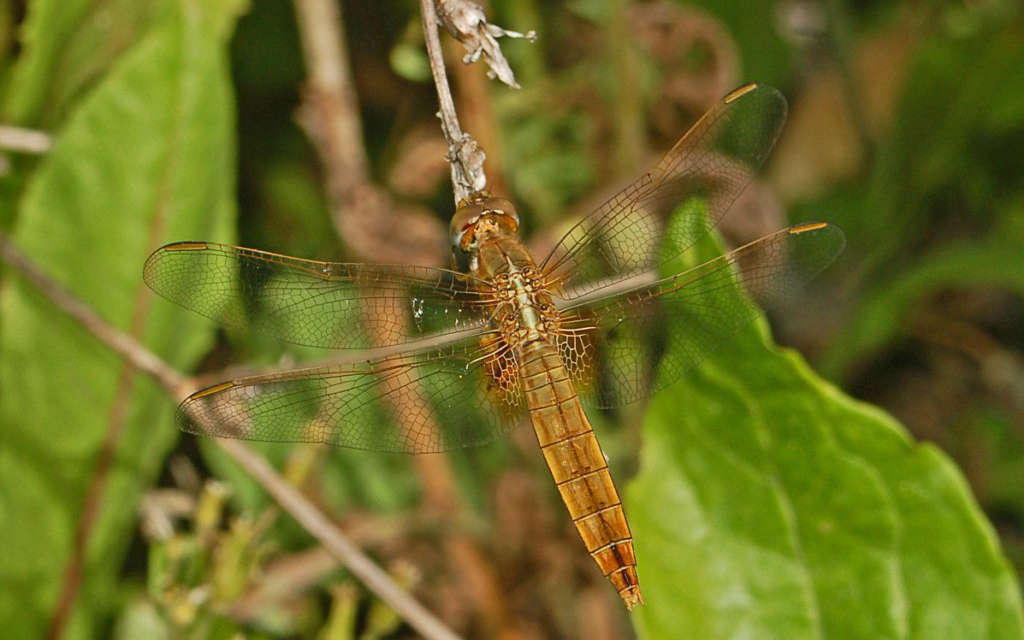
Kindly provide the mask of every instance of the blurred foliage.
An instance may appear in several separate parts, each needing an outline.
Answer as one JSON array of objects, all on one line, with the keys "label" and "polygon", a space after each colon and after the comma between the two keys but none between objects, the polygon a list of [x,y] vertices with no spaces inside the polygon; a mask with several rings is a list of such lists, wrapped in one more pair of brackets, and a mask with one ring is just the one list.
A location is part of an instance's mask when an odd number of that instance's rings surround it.
[{"label": "blurred foliage", "polygon": [[[888,1],[663,2],[492,0],[495,23],[540,34],[538,42],[503,44],[523,90],[484,85],[485,100],[474,100],[467,75],[453,74],[460,113],[489,144],[491,184],[507,185],[536,247],[551,246],[576,213],[597,204],[670,145],[710,103],[743,81],[774,83],[791,101],[791,120],[760,188],[776,193],[792,221],[825,219],[846,229],[849,249],[797,305],[771,317],[780,340],[805,352],[812,365],[857,398],[879,405],[930,444],[915,445],[898,422],[817,378],[797,355],[771,346],[764,325],[753,326],[650,408],[593,416],[631,515],[648,606],[634,618],[643,637],[1021,637],[1020,591],[999,550],[1024,571],[1024,170],[1018,150],[1024,146],[1024,12],[1015,0],[923,3]],[[226,240],[313,259],[353,256],[328,214],[320,163],[296,120],[305,74],[293,6],[282,0],[0,0],[0,123],[39,128],[56,136],[53,150],[41,158],[0,151],[0,228],[70,290],[183,371],[216,371],[233,362],[275,364],[319,355],[241,333],[223,333],[181,309],[149,299],[139,277],[146,253],[166,240]],[[0,616],[10,637],[39,637],[52,616],[86,493],[111,424],[123,424],[86,557],[83,586],[66,637],[408,637],[409,628],[330,566],[299,583],[278,580],[315,548],[308,534],[276,510],[260,488],[209,442],[175,436],[168,399],[4,268],[0,302],[0,549]],[[509,444],[448,455],[456,507],[448,513],[433,503],[431,462],[362,452],[254,444],[430,607],[468,637],[615,637],[632,633],[620,603],[583,552],[527,430]],[[437,150],[436,95],[427,80],[415,2],[344,3],[347,37],[373,178],[394,188],[397,202],[427,204],[445,225],[451,208],[446,169]],[[136,510],[170,488],[195,502],[154,536]],[[172,461],[183,455],[230,487],[230,501],[201,517],[210,484],[183,482]],[[786,224],[769,216],[764,230],[725,229],[740,241]],[[256,594],[260,616],[246,616],[236,605]],[[428,156],[411,171],[408,157]]]}]

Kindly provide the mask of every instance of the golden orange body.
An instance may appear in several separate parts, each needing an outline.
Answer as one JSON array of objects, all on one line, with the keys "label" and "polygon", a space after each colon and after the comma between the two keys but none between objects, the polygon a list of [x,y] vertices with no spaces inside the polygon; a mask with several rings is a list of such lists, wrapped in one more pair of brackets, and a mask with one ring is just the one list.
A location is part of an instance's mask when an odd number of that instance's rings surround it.
[{"label": "golden orange body", "polygon": [[608,464],[558,352],[547,342],[537,341],[529,344],[522,351],[520,372],[533,426],[543,454],[564,502],[588,552],[617,590],[629,609],[643,601],[638,582],[632,538],[619,496],[608,469]]},{"label": "golden orange body", "polygon": [[[523,393],[540,447],[560,494],[589,553],[630,609],[644,602],[639,588],[632,538],[619,495],[610,474],[607,461],[584,410],[565,363],[556,345],[560,317],[551,301],[551,296],[529,253],[517,240],[494,225],[495,233],[488,238],[480,239],[472,266],[476,274],[495,284],[499,304],[494,323],[503,328],[501,341],[509,347],[514,357],[494,364],[490,371],[504,377],[498,382],[503,388],[516,383]],[[519,380],[512,382],[509,378],[517,375]]]}]

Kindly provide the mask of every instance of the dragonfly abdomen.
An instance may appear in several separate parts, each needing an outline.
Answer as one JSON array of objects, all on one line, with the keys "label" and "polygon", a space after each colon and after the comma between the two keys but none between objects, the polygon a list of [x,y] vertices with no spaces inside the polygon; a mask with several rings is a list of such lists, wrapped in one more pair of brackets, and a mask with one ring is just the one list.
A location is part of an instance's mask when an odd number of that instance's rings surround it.
[{"label": "dragonfly abdomen", "polygon": [[644,603],[639,589],[632,539],[619,496],[609,471],[606,459],[557,350],[544,340],[528,343],[523,349],[520,370],[523,381],[523,388],[538,441],[561,496],[588,551],[605,575],[613,584],[628,607]]}]

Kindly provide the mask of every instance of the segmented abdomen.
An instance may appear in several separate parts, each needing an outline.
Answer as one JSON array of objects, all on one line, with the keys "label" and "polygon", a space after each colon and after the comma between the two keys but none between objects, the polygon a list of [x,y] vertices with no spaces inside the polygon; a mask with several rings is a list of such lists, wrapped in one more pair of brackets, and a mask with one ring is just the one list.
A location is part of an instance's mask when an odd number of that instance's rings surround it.
[{"label": "segmented abdomen", "polygon": [[628,608],[644,602],[639,589],[631,534],[603,452],[596,438],[559,354],[553,346],[542,340],[526,344],[521,354],[520,372],[533,426],[543,453],[561,495],[589,553],[618,591]]}]

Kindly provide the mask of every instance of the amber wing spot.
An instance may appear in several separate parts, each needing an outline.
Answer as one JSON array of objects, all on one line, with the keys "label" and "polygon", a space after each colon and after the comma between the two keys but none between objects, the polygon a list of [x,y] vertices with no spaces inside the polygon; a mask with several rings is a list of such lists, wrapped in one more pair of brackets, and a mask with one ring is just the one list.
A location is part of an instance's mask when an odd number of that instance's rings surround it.
[{"label": "amber wing spot", "polygon": [[212,395],[231,388],[235,386],[233,382],[224,382],[199,390],[191,395],[190,399],[198,399],[207,396]]},{"label": "amber wing spot", "polygon": [[203,242],[179,242],[164,246],[162,250],[169,251],[196,251],[207,250],[209,247],[207,243]]},{"label": "amber wing spot", "polygon": [[828,223],[820,222],[808,223],[794,226],[789,228],[788,231],[790,234],[795,235],[824,228],[828,226]]},{"label": "amber wing spot", "polygon": [[758,88],[757,84],[752,83],[739,87],[731,92],[724,98],[724,102],[728,104],[751,92]]}]

